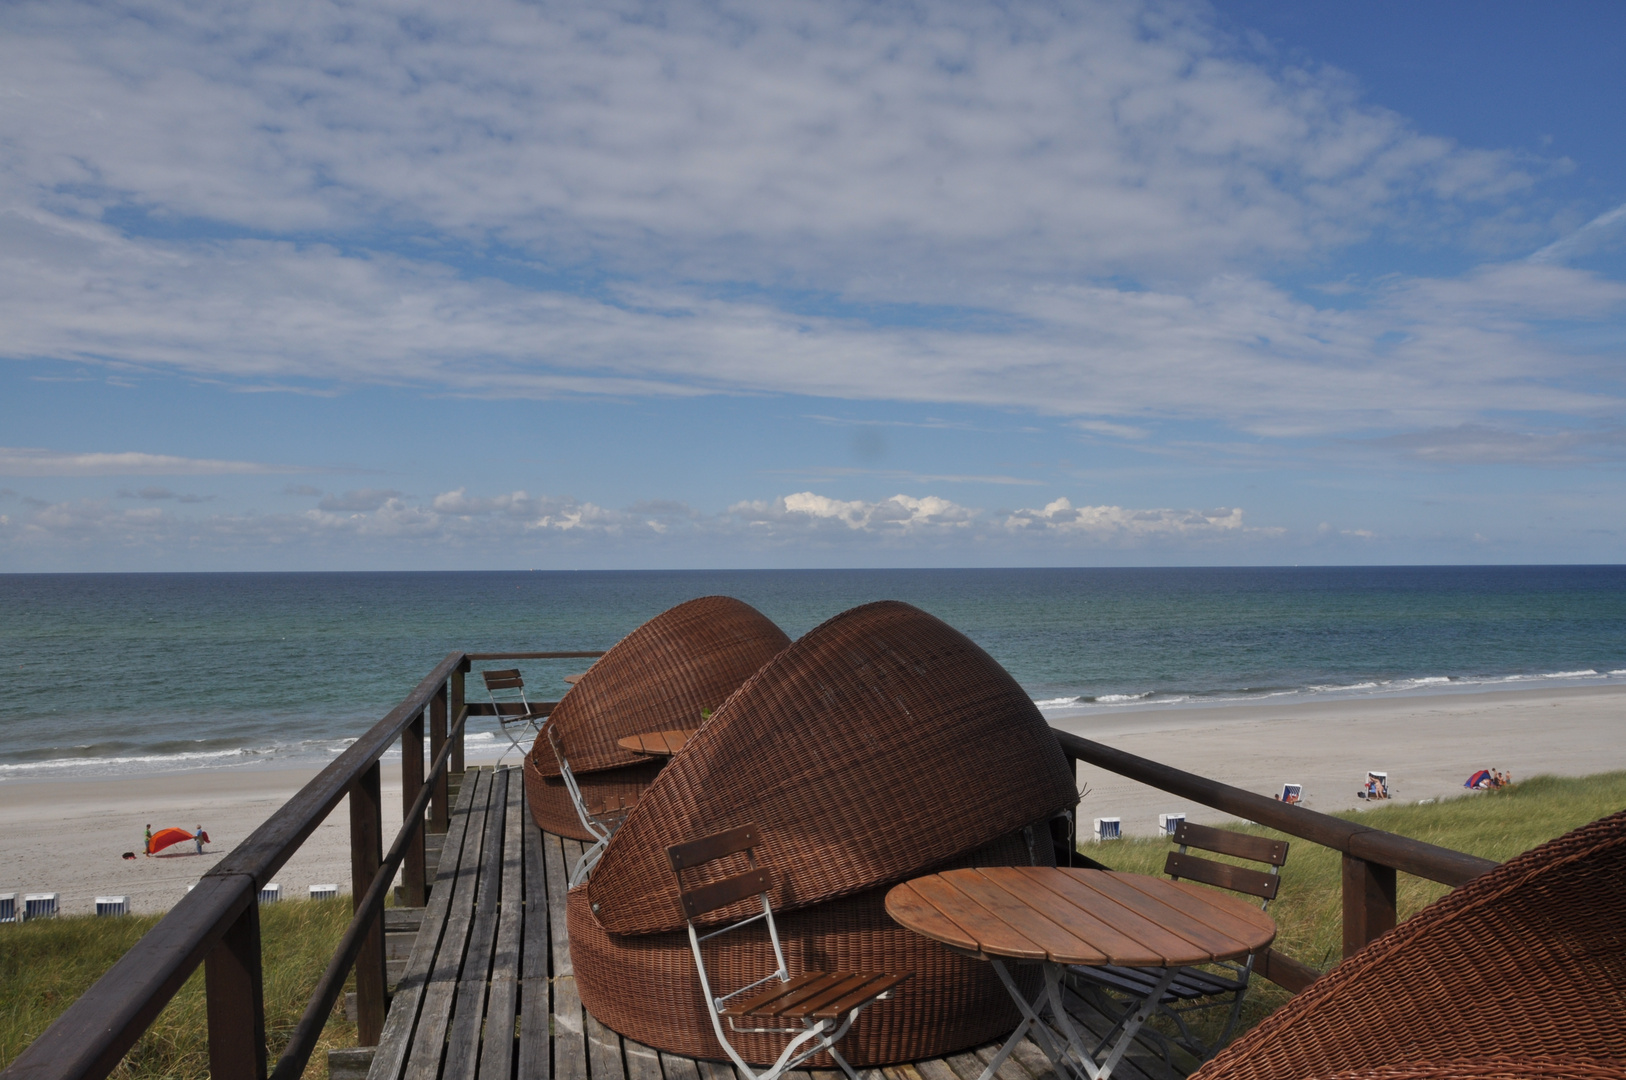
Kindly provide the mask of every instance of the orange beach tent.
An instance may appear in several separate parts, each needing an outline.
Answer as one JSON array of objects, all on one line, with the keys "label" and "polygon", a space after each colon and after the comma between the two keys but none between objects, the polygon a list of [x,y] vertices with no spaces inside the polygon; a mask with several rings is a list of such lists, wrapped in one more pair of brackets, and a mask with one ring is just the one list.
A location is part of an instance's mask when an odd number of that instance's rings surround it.
[{"label": "orange beach tent", "polygon": [[207,833],[201,831],[196,835],[180,828],[171,827],[162,829],[152,835],[147,847],[147,854],[154,854],[174,844],[199,838],[205,843],[210,843]]}]

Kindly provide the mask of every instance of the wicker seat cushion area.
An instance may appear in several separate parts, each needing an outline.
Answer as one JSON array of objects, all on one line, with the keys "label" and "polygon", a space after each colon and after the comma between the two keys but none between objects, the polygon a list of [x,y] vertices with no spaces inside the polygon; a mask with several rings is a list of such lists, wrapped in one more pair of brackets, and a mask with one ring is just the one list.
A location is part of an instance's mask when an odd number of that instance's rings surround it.
[{"label": "wicker seat cushion area", "polygon": [[[884,911],[885,887],[775,916],[791,975],[810,970],[913,972],[888,1001],[864,1011],[840,1045],[839,1050],[854,1066],[878,1066],[943,1055],[986,1043],[1011,1031],[1020,1016],[989,963],[966,958],[893,922]],[[591,912],[587,888],[576,888],[569,895],[568,926],[575,977],[582,1003],[597,1020],[625,1037],[658,1049],[690,1057],[720,1060],[726,1056],[711,1027],[686,930],[641,936],[609,935]],[[749,984],[775,968],[766,930],[758,923],[703,946],[714,986],[719,994]],[[956,865],[1026,865],[1031,855],[1020,832],[958,859]],[[735,1047],[751,1063],[771,1064],[785,1044],[785,1036],[730,1034]],[[1030,998],[1039,991],[1039,968],[1025,965],[1013,973]],[[834,1068],[827,1055],[819,1055],[807,1067]],[[1053,850],[1045,844],[1041,856],[1053,859]]]},{"label": "wicker seat cushion area", "polygon": [[1533,849],[1446,895],[1322,977],[1197,1072],[1193,1079],[1296,1080],[1370,1069],[1396,1061],[1460,1062],[1509,1055],[1513,1062],[1570,1055],[1619,1068],[1626,1065],[1626,907],[1620,892],[1626,877],[1626,814],[1623,810]]},{"label": "wicker seat cushion area", "polygon": [[[556,726],[578,782],[591,773],[647,763],[648,758],[617,745],[624,736],[700,725],[703,709],[716,710],[749,677],[791,643],[785,632],[751,606],[731,597],[706,596],[677,605],[639,626],[594,663],[552,711],[550,721]],[[537,770],[544,776],[557,777],[561,769],[545,738],[537,739],[531,755]]]},{"label": "wicker seat cushion area", "polygon": [[[753,675],[684,746],[648,790],[605,853],[587,887],[601,923],[614,934],[646,934],[678,930],[686,924],[666,852],[673,845],[751,822],[761,828],[760,856],[777,874],[771,897],[776,912],[785,912],[898,881],[1070,807],[1076,800],[1073,775],[1053,734],[1027,694],[1001,666],[961,633],[911,605],[887,600],[849,610],[815,628]],[[709,923],[731,922],[749,913],[745,901],[707,916]],[[717,876],[737,871],[719,862]]]},{"label": "wicker seat cushion area", "polygon": [[[535,757],[545,751],[552,761],[552,751],[543,738],[534,753],[525,759],[525,791],[531,813],[538,826],[548,832],[585,842],[595,840],[583,826],[561,776],[545,776],[535,764]],[[654,760],[619,769],[604,770],[578,777],[578,783],[589,806],[633,806],[664,765],[665,760]]]}]

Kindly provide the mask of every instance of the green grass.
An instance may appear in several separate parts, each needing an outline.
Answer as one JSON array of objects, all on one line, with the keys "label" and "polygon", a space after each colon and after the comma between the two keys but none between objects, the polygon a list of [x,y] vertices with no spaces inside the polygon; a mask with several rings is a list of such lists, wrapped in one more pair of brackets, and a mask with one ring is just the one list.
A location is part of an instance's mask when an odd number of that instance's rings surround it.
[{"label": "green grass", "polygon": [[[157,915],[115,918],[71,917],[0,926],[0,1067],[4,1067],[159,920]],[[272,1063],[283,1049],[350,918],[350,903],[341,901],[285,901],[260,908],[268,1052]],[[120,1078],[204,1077],[208,1075],[207,1027],[202,968],[185,983],[113,1075]],[[305,1075],[326,1077],[326,1049],[357,1044],[355,1026],[344,1019],[341,1007],[329,1021]]]},{"label": "green grass", "polygon": [[[1391,805],[1333,815],[1361,824],[1500,862],[1591,821],[1626,808],[1626,771],[1581,778],[1536,777],[1504,790],[1474,793],[1428,805]],[[1325,971],[1342,959],[1341,853],[1255,825],[1234,825],[1236,831],[1288,840],[1291,846],[1278,897],[1268,910],[1279,926],[1273,949]],[[1129,839],[1080,847],[1088,856],[1120,870],[1160,875],[1171,844],[1162,839]],[[1446,886],[1402,874],[1398,882],[1398,913],[1402,922],[1447,892]],[[1288,993],[1266,980],[1256,980],[1244,1008],[1243,1027],[1251,1026],[1288,999]]]}]

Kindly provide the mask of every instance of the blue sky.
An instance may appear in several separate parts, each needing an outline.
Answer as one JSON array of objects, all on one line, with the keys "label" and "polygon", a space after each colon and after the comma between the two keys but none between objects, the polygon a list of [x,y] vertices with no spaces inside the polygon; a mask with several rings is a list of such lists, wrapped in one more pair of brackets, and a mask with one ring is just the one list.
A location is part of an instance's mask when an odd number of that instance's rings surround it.
[{"label": "blue sky", "polygon": [[1626,131],[1626,6],[1612,4],[1151,2],[1056,4],[84,4],[55,0],[0,10],[0,571],[75,570],[1619,562],[1626,530]]}]

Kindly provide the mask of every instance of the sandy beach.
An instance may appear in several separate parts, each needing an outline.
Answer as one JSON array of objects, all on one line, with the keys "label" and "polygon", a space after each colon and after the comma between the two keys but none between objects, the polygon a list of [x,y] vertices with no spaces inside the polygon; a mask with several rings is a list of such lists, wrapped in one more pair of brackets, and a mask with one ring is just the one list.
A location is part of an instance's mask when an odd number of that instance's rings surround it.
[{"label": "sandy beach", "polygon": [[[1055,720],[1057,726],[1118,748],[1264,794],[1278,793],[1283,782],[1302,783],[1308,806],[1328,812],[1362,807],[1355,793],[1368,768],[1387,771],[1398,800],[1408,802],[1461,795],[1463,779],[1480,767],[1495,767],[1522,779],[1542,772],[1576,776],[1626,768],[1626,688],[1596,687],[1201,708],[1134,709]],[[242,768],[123,779],[6,782],[1,785],[0,892],[58,892],[63,914],[90,913],[96,895],[130,895],[135,911],[166,910],[201,875],[314,775],[314,770]],[[1079,812],[1086,828],[1093,817],[1119,816],[1127,835],[1153,834],[1159,813],[1184,812],[1193,822],[1223,822],[1224,815],[1082,764],[1078,777],[1091,788]],[[348,814],[343,802],[277,877],[284,897],[305,896],[311,884],[334,882],[349,892]],[[204,826],[213,841],[201,857],[186,843],[159,857],[122,860],[122,851],[140,851],[144,824]],[[385,768],[386,844],[400,824],[399,769]]]},{"label": "sandy beach", "polygon": [[[1463,781],[1478,768],[1497,768],[1519,779],[1541,774],[1576,776],[1626,769],[1626,687],[1575,688],[1339,700],[1275,705],[1145,709],[1052,721],[1054,726],[1131,753],[1267,795],[1279,795],[1285,782],[1303,784],[1305,805],[1326,813],[1366,807],[1356,794],[1368,770],[1386,771],[1396,801],[1411,802],[1464,795]],[[1185,813],[1192,822],[1221,823],[1227,816],[1082,763],[1077,777],[1091,789],[1079,808],[1082,836],[1096,817],[1120,816],[1125,835],[1155,834],[1159,813]]]},{"label": "sandy beach", "polygon": [[[0,893],[58,892],[61,914],[91,914],[97,895],[129,895],[133,912],[167,911],[198,879],[318,773],[317,767],[222,769],[136,777],[63,780],[11,780],[0,784]],[[283,899],[306,897],[312,884],[337,883],[343,893],[350,893],[348,804],[343,800],[277,875]],[[211,841],[200,856],[192,843],[180,843],[153,857],[141,856],[145,824],[154,828],[203,826]],[[385,846],[393,840],[402,818],[400,771],[386,763],[382,778]],[[495,751],[483,757],[470,752],[470,765],[495,759]],[[138,854],[134,861],[121,858],[127,850]],[[511,751],[506,763],[518,760]]]}]

